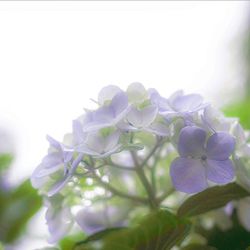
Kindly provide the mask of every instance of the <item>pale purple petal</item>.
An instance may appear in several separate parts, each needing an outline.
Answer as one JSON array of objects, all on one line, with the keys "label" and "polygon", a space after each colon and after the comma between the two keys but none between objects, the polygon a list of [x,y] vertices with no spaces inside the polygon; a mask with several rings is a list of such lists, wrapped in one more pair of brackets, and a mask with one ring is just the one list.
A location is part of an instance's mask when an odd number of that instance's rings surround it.
[{"label": "pale purple petal", "polygon": [[187,95],[182,95],[184,96],[179,95],[175,98],[173,100],[171,103],[172,108],[176,111],[181,112],[193,111],[197,110],[198,107],[202,104],[203,100],[203,99],[200,95],[196,94],[191,94]]},{"label": "pale purple petal", "polygon": [[117,116],[125,110],[128,106],[128,98],[126,94],[123,92],[121,92],[114,96],[114,98],[112,100],[110,107],[112,107],[113,111],[114,111],[114,115],[115,117]]},{"label": "pale purple petal", "polygon": [[61,152],[52,152],[45,156],[42,160],[42,164],[44,167],[45,168],[49,168],[59,164],[63,163],[63,159],[62,154]]},{"label": "pale purple petal", "polygon": [[48,176],[56,172],[61,169],[63,169],[63,165],[61,162],[60,164],[54,165],[48,168],[47,168],[42,164],[39,165],[35,170],[33,174],[33,176],[37,178],[41,178],[47,176]]},{"label": "pale purple petal", "polygon": [[178,151],[180,155],[180,156],[185,157],[189,156],[196,157],[201,157],[204,153],[204,146],[206,138],[206,131],[201,128],[194,126],[187,126],[182,129],[180,133],[178,144]]},{"label": "pale purple petal", "polygon": [[208,180],[220,184],[224,184],[228,183],[232,181],[234,177],[234,167],[232,161],[228,159],[229,160],[221,160],[223,161],[213,160],[207,159],[206,164],[206,171]]},{"label": "pale purple petal", "polygon": [[218,160],[224,160],[228,159],[233,152],[235,147],[235,139],[229,134],[225,132],[220,132],[213,134],[208,140],[206,148],[207,155],[209,159]]},{"label": "pale purple petal", "polygon": [[177,97],[182,96],[184,95],[184,91],[182,90],[178,90],[174,92],[168,99],[170,105],[172,105],[172,104]]},{"label": "pale purple petal", "polygon": [[104,152],[105,140],[103,136],[98,133],[89,133],[86,141],[86,146],[91,150],[95,152],[100,154]]},{"label": "pale purple petal", "polygon": [[80,121],[78,120],[73,120],[72,125],[74,140],[74,144],[79,144],[84,142],[86,138],[86,133],[83,132],[83,127]]},{"label": "pale purple petal", "polygon": [[140,110],[134,107],[133,106],[127,116],[127,119],[130,124],[137,128],[144,128],[149,126],[155,119],[158,111],[157,107],[153,106],[148,106]]},{"label": "pale purple petal", "polygon": [[61,208],[55,211],[52,207],[49,207],[46,213],[46,219],[48,226],[49,231],[50,233],[50,237],[48,240],[49,243],[54,243],[56,242],[65,236],[70,230],[73,224],[73,218],[71,214],[70,209],[66,207],[65,208]]},{"label": "pale purple petal", "polygon": [[146,131],[156,134],[160,136],[168,136],[170,134],[170,130],[168,126],[166,124],[159,122],[153,122],[149,127],[145,129]]},{"label": "pale purple petal", "polygon": [[47,137],[46,137],[49,142],[51,146],[58,150],[61,150],[61,145],[58,141],[51,137],[52,136],[47,135]]},{"label": "pale purple petal", "polygon": [[68,171],[63,178],[56,183],[52,186],[48,193],[49,198],[50,197],[56,194],[62,189],[63,189],[66,184],[67,184],[74,174],[76,170],[76,169],[81,161],[83,157],[83,155],[84,154],[80,153],[73,162],[70,169]]},{"label": "pale purple petal", "polygon": [[128,99],[125,93],[124,92],[120,92],[114,96],[110,104],[101,107],[95,111],[89,112],[85,118],[83,124],[83,132],[90,132],[98,130],[102,128],[111,126],[115,125],[126,116],[130,109],[130,107],[128,104]]},{"label": "pale purple petal", "polygon": [[176,189],[176,190],[187,193],[196,193],[201,191],[205,189],[208,185],[207,183],[205,169],[201,161],[189,158],[176,158],[172,163],[170,167],[170,174],[173,184]]},{"label": "pale purple petal", "polygon": [[71,161],[74,153],[73,151],[63,151],[63,157],[64,163],[67,163]]},{"label": "pale purple petal", "polygon": [[97,157],[105,157],[113,153],[114,153],[120,149],[121,145],[118,144],[120,136],[120,132],[118,131],[114,131],[114,132],[107,136],[103,136],[100,134],[95,132],[93,133],[89,133],[87,139],[85,143],[81,145],[79,145],[74,149],[78,152],[80,152]]},{"label": "pale purple petal", "polygon": [[84,232],[88,234],[92,234],[102,230],[106,228],[113,227],[119,227],[124,226],[124,220],[127,213],[127,211],[124,211],[124,208],[120,208],[112,206],[108,206],[99,209],[93,208],[85,208],[79,211],[76,216],[76,220],[77,224],[81,227]]},{"label": "pale purple petal", "polygon": [[70,175],[66,175],[65,177],[54,184],[50,189],[47,194],[49,198],[50,197],[53,196],[59,192],[60,190],[64,188],[64,187],[68,182],[72,176]]},{"label": "pale purple petal", "polygon": [[108,101],[112,100],[114,96],[118,93],[122,91],[120,88],[114,85],[109,85],[104,87],[103,87],[99,93],[98,97],[98,101],[100,105],[102,105],[107,101]]},{"label": "pale purple petal", "polygon": [[104,140],[104,152],[108,152],[115,148],[118,144],[120,137],[120,132],[118,131],[116,131],[107,136],[103,138]]},{"label": "pale purple petal", "polygon": [[[32,175],[31,178],[31,183],[34,188],[39,189],[43,187],[47,182],[48,184],[49,178],[49,176],[47,175],[43,177],[37,177],[37,173],[36,171],[38,170],[35,170]],[[38,167],[39,169],[39,166]]]},{"label": "pale purple petal", "polygon": [[148,90],[150,97],[151,103],[157,106],[160,113],[164,111],[171,110],[170,106],[169,105],[168,99],[165,98],[161,96],[160,95],[155,89],[150,89]]}]

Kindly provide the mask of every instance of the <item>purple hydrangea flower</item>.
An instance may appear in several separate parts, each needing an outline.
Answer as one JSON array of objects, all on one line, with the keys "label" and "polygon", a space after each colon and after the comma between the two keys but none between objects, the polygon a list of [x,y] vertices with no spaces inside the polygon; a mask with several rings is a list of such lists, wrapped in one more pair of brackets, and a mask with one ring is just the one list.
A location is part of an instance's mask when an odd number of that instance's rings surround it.
[{"label": "purple hydrangea flower", "polygon": [[154,89],[149,90],[151,102],[157,106],[159,110],[159,113],[167,118],[174,116],[181,116],[194,113],[205,108],[209,104],[203,103],[203,99],[200,95],[196,94],[191,94],[185,95],[184,96],[183,91],[178,91],[171,95],[168,99],[163,97]]},{"label": "purple hydrangea flower", "polygon": [[150,105],[151,106],[147,106],[141,109],[135,108],[137,107],[132,107],[130,111],[127,116],[127,120],[133,127],[138,128],[145,128],[149,126],[150,126],[155,119],[157,115],[158,110],[156,106]]},{"label": "purple hydrangea flower", "polygon": [[114,206],[107,206],[100,209],[99,209],[87,207],[79,211],[76,216],[76,221],[77,223],[86,234],[92,234],[110,227],[120,227],[125,226],[125,221],[128,211]]},{"label": "purple hydrangea flower", "polygon": [[110,85],[103,87],[100,91],[98,95],[98,102],[100,105],[104,105],[107,102],[112,100],[118,93],[122,92],[122,90],[117,86],[113,85]]},{"label": "purple hydrangea flower", "polygon": [[235,140],[231,135],[225,132],[220,132],[212,134],[206,141],[207,135],[206,131],[201,128],[194,126],[187,126],[181,130],[178,143],[178,151],[180,156],[173,161],[170,167],[170,173],[173,184],[177,190],[187,193],[194,193],[199,192],[208,187],[208,180],[218,184],[225,184],[231,181],[234,177],[234,167],[232,162],[229,158],[235,147]]},{"label": "purple hydrangea flower", "polygon": [[41,188],[47,184],[50,180],[50,176],[58,171],[63,171],[62,178],[58,179],[48,190],[48,196],[52,196],[59,192],[65,185],[73,175],[77,167],[83,158],[83,154],[79,154],[74,160],[73,155],[73,151],[67,151],[66,147],[48,135],[47,138],[50,144],[50,149],[48,155],[43,158],[42,162],[35,170],[32,175],[31,180],[33,187],[37,188]]},{"label": "purple hydrangea flower", "polygon": [[35,188],[39,188],[44,185],[44,184],[47,180],[46,177],[58,171],[63,169],[66,174],[68,162],[69,163],[72,159],[73,155],[73,152],[69,152],[64,150],[64,146],[60,143],[51,137],[47,135],[47,140],[49,141],[50,147],[49,153],[43,158],[41,164],[37,167],[33,173],[31,178],[32,184]]},{"label": "purple hydrangea flower", "polygon": [[96,132],[88,133],[88,134],[85,141],[81,144],[75,146],[75,150],[80,153],[83,153],[95,157],[99,158],[106,157],[110,155],[119,151],[122,147],[123,146],[119,143],[120,135],[120,131],[116,130],[105,136],[100,133],[101,132]]},{"label": "purple hydrangea flower", "polygon": [[45,200],[45,204],[47,207],[46,215],[45,216],[48,227],[49,233],[50,231],[50,236],[48,240],[49,243],[54,243],[58,241],[66,235],[71,229],[74,223],[73,216],[72,216],[70,208],[66,206],[62,206],[63,197],[61,195],[57,195],[53,197]]},{"label": "purple hydrangea flower", "polygon": [[130,106],[128,103],[128,99],[127,95],[123,92],[121,91],[116,94],[112,99],[109,104],[105,104],[98,109],[94,111],[90,111],[86,113],[86,114],[79,118],[82,124],[84,133],[85,132],[89,132],[96,131],[102,128],[113,126],[115,125],[124,118],[129,111],[130,110]]}]

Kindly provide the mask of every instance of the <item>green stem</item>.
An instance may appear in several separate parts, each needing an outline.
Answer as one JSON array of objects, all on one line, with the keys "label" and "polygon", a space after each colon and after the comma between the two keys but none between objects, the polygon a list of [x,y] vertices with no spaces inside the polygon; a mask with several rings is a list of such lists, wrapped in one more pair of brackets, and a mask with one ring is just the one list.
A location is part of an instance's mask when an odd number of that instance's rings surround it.
[{"label": "green stem", "polygon": [[140,165],[138,162],[137,157],[134,151],[131,151],[131,155],[133,159],[135,166],[135,170],[143,185],[148,195],[149,204],[151,209],[157,209],[158,207],[157,201],[155,197],[154,193],[149,182],[148,181],[146,176],[142,167],[144,165]]},{"label": "green stem", "polygon": [[147,204],[148,202],[148,200],[144,198],[137,196],[130,195],[126,193],[124,193],[110,185],[109,183],[105,182],[94,172],[93,173],[94,177],[98,182],[98,183],[113,194],[122,198],[124,198],[140,203]]}]

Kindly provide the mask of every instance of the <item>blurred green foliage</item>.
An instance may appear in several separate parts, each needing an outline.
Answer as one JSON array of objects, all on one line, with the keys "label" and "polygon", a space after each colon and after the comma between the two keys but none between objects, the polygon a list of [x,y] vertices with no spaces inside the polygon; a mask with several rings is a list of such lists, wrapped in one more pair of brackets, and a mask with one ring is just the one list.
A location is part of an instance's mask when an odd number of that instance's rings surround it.
[{"label": "blurred green foliage", "polygon": [[241,102],[235,103],[228,106],[223,109],[226,116],[231,117],[236,117],[240,119],[240,122],[242,126],[246,129],[250,129],[250,97],[248,98],[247,98]]},{"label": "blurred green foliage", "polygon": [[29,180],[26,180],[17,187],[13,187],[9,185],[5,179],[8,169],[11,164],[13,156],[6,154],[2,154],[4,155],[0,155],[0,213],[0,241],[3,243],[7,243],[9,244],[13,242],[23,233],[26,226],[31,217],[39,210],[42,204],[41,197],[37,193],[32,187]]},{"label": "blurred green foliage", "polygon": [[73,249],[76,243],[77,242],[81,241],[84,237],[84,234],[83,233],[79,233],[74,235],[73,235],[65,237],[65,238],[60,241],[59,245],[61,250],[69,250]]},{"label": "blurred green foliage", "polygon": [[245,228],[241,226],[236,215],[236,213],[234,213],[232,217],[233,227],[225,231],[223,231],[217,227],[213,228],[213,230],[205,230],[203,229],[202,235],[208,240],[208,244],[218,250],[245,250],[250,244],[250,234],[249,232],[245,230]]},{"label": "blurred green foliage", "polygon": [[0,157],[0,174],[1,174],[5,173],[3,172],[7,170],[11,163],[13,159],[12,155],[8,154],[1,154]]},{"label": "blurred green foliage", "polygon": [[102,246],[101,250],[113,250],[117,249],[122,250],[151,250],[155,249],[162,250],[170,249],[177,244],[181,243],[184,238],[185,238],[191,227],[191,223],[187,219],[178,217],[171,213],[166,210],[161,210],[152,212],[143,219],[136,227],[130,228],[126,228],[118,230],[106,230],[96,236],[91,236],[84,241],[76,245],[75,250],[94,250],[99,249],[100,243]]}]

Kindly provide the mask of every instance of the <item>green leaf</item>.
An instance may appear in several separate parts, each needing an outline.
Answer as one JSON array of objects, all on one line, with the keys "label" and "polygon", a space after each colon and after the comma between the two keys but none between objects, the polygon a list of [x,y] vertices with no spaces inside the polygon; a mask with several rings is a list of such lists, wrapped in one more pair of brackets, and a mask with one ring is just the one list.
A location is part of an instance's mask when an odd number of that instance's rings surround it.
[{"label": "green leaf", "polygon": [[91,241],[101,240],[103,238],[109,234],[113,232],[116,232],[120,230],[124,230],[126,228],[120,227],[118,228],[110,228],[102,230],[92,235],[91,235],[86,239],[82,242],[80,242],[85,244],[90,242]]},{"label": "green leaf", "polygon": [[139,225],[133,228],[128,229],[124,229],[117,231],[107,233],[102,235],[101,239],[92,241],[84,242],[76,245],[75,250],[95,250],[99,249],[106,250],[113,250],[117,249],[122,250],[167,250],[180,243],[186,236],[190,229],[191,225],[189,221],[183,218],[179,218],[164,209],[159,211],[153,212],[144,218]]},{"label": "green leaf", "polygon": [[217,186],[210,188],[209,188],[204,191],[194,195],[189,198],[182,204],[178,210],[177,214],[182,217],[185,216],[193,216],[205,213],[211,210],[225,206],[227,203],[233,200],[239,199],[250,195],[247,191],[237,184],[235,183],[231,183],[223,186]]},{"label": "green leaf", "polygon": [[199,244],[191,244],[186,246],[182,248],[180,249],[182,250],[216,250],[217,248],[210,246],[203,245]]},{"label": "green leaf", "polygon": [[37,195],[37,192],[32,187],[29,180],[27,180],[18,187],[13,191],[5,198],[3,207],[1,205],[0,218],[0,240],[7,243],[13,242],[20,234],[22,232],[30,218],[41,208],[42,202],[41,197]]}]

